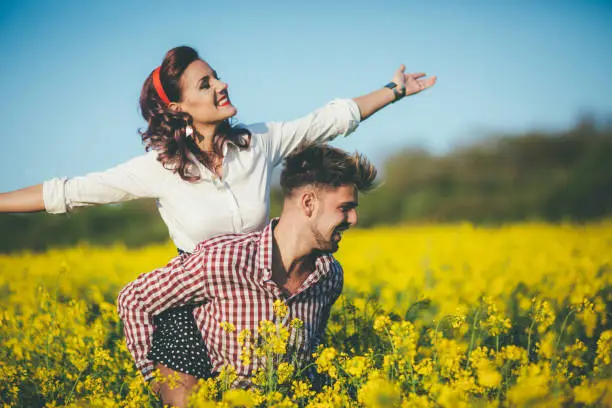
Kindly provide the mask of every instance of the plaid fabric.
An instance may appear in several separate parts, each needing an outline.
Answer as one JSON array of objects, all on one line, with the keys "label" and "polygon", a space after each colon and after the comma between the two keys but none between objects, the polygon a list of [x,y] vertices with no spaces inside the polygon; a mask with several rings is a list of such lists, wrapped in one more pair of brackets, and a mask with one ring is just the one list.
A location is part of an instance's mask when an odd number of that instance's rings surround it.
[{"label": "plaid fabric", "polygon": [[[288,306],[288,313],[281,323],[287,326],[296,317],[304,322],[304,327],[293,332],[290,338],[290,348],[296,351],[301,362],[308,357],[318,343],[325,328],[331,307],[342,291],[343,273],[341,266],[330,254],[322,254],[316,259],[315,268],[295,294],[287,298],[272,280],[273,220],[263,231],[246,234],[231,234],[221,235],[200,243],[191,255],[178,256],[164,267],[142,275],[122,289],[118,298],[118,312],[123,321],[127,346],[138,367],[146,379],[151,379],[154,363],[146,358],[151,346],[151,338],[154,330],[153,317],[168,309],[190,304],[197,304],[193,314],[208,349],[213,373],[219,371],[227,363],[235,367],[240,377],[247,378],[258,368],[264,365],[263,359],[252,355],[250,364],[244,366],[239,358],[241,347],[238,342],[238,334],[248,328],[255,335],[260,321],[265,320],[276,321],[273,310],[273,304],[278,298]],[[222,322],[232,323],[236,331],[222,330]]]}]

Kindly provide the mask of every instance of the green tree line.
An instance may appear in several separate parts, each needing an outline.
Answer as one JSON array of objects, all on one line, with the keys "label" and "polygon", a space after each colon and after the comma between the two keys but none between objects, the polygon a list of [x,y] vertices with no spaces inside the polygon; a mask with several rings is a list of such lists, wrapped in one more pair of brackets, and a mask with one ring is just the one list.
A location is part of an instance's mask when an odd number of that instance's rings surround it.
[{"label": "green tree line", "polygon": [[533,220],[559,221],[564,220],[583,221],[604,217],[612,214],[612,126],[595,126],[592,121],[584,120],[571,130],[557,133],[533,133],[517,136],[490,138],[466,147],[456,149],[446,156],[435,156],[423,150],[409,149],[390,157],[383,166],[384,182],[375,193],[363,197],[360,204],[361,226],[369,226],[384,223],[423,221],[441,222],[467,220],[476,223],[497,223],[506,221]]},{"label": "green tree line", "polygon": [[[570,220],[579,222],[610,216],[612,212],[612,126],[597,125],[593,120],[584,120],[568,131],[552,133],[534,133],[501,137],[490,137],[465,147],[457,148],[445,155],[434,155],[421,149],[406,149],[388,158],[381,169],[382,181],[378,188],[360,198],[360,227],[369,227],[382,224],[426,222],[470,221],[476,223],[497,223],[534,219],[552,221]],[[54,216],[45,214],[0,214],[0,253],[25,249],[42,250],[50,247],[69,246],[82,241],[94,244],[107,244],[122,242],[131,247],[168,240],[167,229],[158,215],[154,201],[138,200],[126,204],[81,209],[69,215]],[[271,215],[280,213],[281,193],[277,187],[272,193]]]}]

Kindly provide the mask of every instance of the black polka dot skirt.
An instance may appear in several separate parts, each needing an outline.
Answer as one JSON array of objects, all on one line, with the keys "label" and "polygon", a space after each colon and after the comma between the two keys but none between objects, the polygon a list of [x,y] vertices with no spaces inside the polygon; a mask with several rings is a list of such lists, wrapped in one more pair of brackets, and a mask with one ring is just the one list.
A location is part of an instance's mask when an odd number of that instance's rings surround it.
[{"label": "black polka dot skirt", "polygon": [[161,364],[173,370],[192,375],[198,378],[211,378],[211,367],[206,347],[193,315],[194,305],[189,305],[178,308],[168,310],[154,317],[155,328],[152,340],[152,347],[148,355],[148,359]]}]

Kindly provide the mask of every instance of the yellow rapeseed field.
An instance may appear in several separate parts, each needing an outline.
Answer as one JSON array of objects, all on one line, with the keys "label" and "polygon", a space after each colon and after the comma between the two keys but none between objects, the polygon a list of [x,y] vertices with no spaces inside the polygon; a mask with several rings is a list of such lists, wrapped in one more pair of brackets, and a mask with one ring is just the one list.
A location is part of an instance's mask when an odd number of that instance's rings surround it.
[{"label": "yellow rapeseed field", "polygon": [[[229,366],[214,380],[201,381],[191,403],[196,407],[394,407],[419,407],[506,406],[511,407],[612,406],[612,220],[585,225],[518,224],[497,228],[477,228],[468,224],[356,230],[346,233],[337,256],[345,269],[345,292],[333,309],[326,341],[313,357],[312,367],[320,374],[315,383],[289,362],[284,345],[292,330],[301,330],[299,319],[284,328],[277,322],[262,322],[257,333],[240,333],[244,360],[256,352],[267,357],[268,366],[255,375],[253,388],[246,390],[231,389],[233,370]],[[139,274],[163,265],[176,253],[171,244],[135,250],[82,246],[39,254],[25,253],[0,257],[0,405],[7,407],[66,406],[133,407],[162,406],[135,370],[124,343],[121,326],[116,313],[115,300],[120,288]],[[277,318],[286,312],[282,303],[276,305]],[[255,343],[249,340],[256,335],[262,340]]]}]

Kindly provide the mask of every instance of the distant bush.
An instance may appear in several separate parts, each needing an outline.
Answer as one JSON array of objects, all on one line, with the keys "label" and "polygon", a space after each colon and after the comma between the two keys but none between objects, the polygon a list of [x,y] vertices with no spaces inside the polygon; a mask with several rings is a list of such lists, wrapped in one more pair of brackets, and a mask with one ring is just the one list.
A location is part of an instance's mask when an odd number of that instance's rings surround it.
[{"label": "distant bush", "polygon": [[71,246],[79,242],[86,242],[99,245],[109,245],[116,242],[122,242],[129,247],[136,247],[155,242],[164,242],[169,239],[167,228],[159,216],[154,200],[138,200],[118,205],[110,205],[98,207],[81,208],[72,213],[65,215],[49,215],[45,213],[23,214],[0,214],[0,228],[3,232],[0,236],[0,252],[10,252],[22,249],[27,249],[38,251],[51,247]]}]

